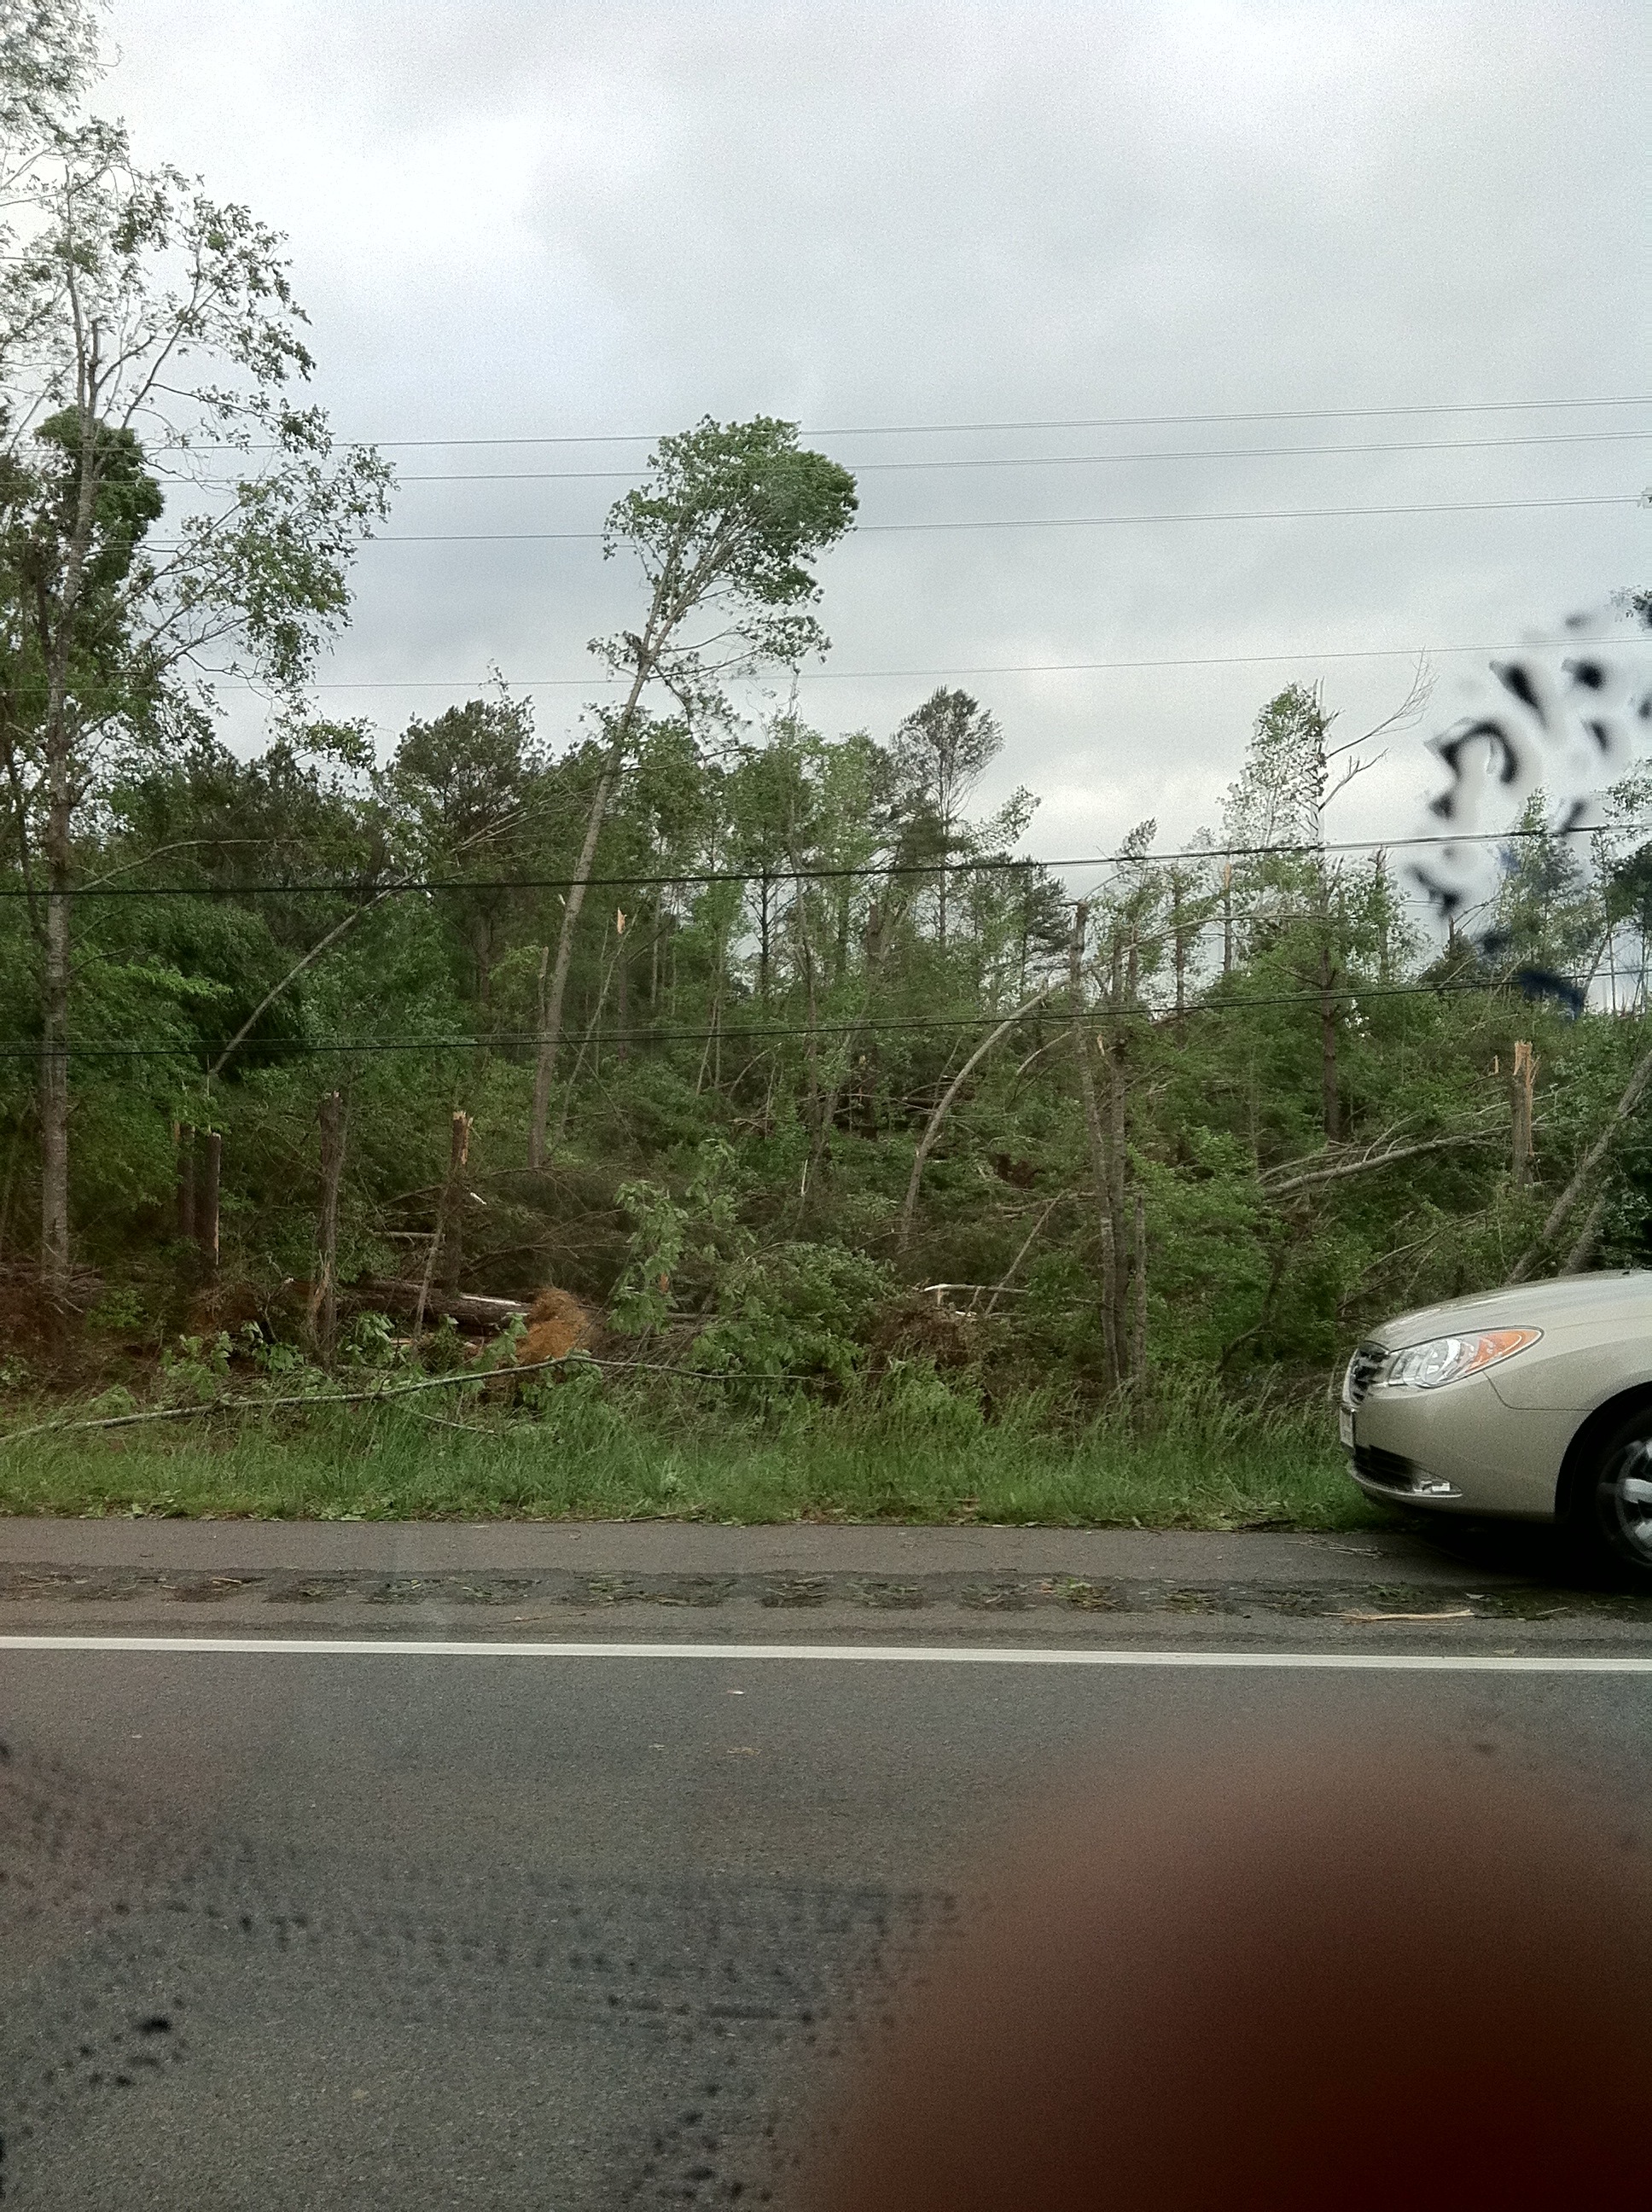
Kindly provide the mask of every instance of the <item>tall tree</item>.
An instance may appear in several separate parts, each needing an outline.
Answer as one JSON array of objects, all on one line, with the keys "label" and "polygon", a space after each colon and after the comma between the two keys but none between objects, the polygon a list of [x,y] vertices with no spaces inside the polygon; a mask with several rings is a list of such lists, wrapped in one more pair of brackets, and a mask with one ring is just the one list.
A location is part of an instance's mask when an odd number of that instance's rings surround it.
[{"label": "tall tree", "polygon": [[[489,855],[493,874],[504,873],[520,854],[525,817],[530,810],[541,763],[532,741],[532,719],[529,703],[503,696],[452,707],[429,722],[416,719],[408,726],[384,781],[386,791],[410,830],[419,865],[437,873]],[[498,930],[511,894],[484,883],[473,889],[444,894],[469,956],[475,998],[483,1008],[489,1006]]]},{"label": "tall tree", "polygon": [[858,502],[852,475],[823,456],[799,447],[796,424],[760,416],[749,422],[724,426],[708,418],[693,429],[660,441],[644,483],[615,504],[605,524],[604,557],[629,550],[639,562],[648,596],[642,623],[596,648],[628,685],[624,702],[598,715],[607,747],[562,914],[541,1028],[528,1145],[530,1166],[544,1164],[546,1127],[575,932],[613,787],[640,731],[649,685],[663,685],[692,723],[723,712],[723,679],[767,661],[793,666],[828,642],[809,609],[820,595],[811,562],[848,529]]},{"label": "tall tree", "polygon": [[948,865],[958,848],[958,831],[964,806],[1003,745],[1002,732],[993,715],[967,692],[941,687],[899,725],[890,744],[897,783],[910,813],[927,817],[938,857],[938,935],[943,951],[947,943],[949,896]]},{"label": "tall tree", "polygon": [[[280,240],[242,208],[215,203],[173,169],[139,169],[119,126],[54,122],[14,189],[27,201],[0,305],[0,397],[11,445],[0,506],[4,568],[0,684],[0,757],[9,801],[9,831],[29,896],[37,950],[40,1037],[41,1268],[49,1289],[68,1278],[71,923],[76,832],[94,781],[121,751],[196,738],[214,713],[210,674],[249,675],[289,696],[307,675],[319,640],[344,617],[349,558],[385,507],[389,472],[370,449],[335,453],[324,416],[290,405],[286,387],[311,371]],[[165,497],[170,509],[170,540],[148,542]]]}]

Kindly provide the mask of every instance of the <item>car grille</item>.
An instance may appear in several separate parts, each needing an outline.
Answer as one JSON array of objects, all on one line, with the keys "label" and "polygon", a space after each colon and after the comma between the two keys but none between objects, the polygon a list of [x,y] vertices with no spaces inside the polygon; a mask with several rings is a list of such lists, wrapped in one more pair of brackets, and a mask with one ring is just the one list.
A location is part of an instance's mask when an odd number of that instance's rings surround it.
[{"label": "car grille", "polygon": [[1417,1470],[1413,1463],[1400,1455],[1371,1445],[1357,1444],[1352,1454],[1353,1470],[1359,1478],[1378,1486],[1405,1492],[1412,1490]]},{"label": "car grille", "polygon": [[1369,1341],[1357,1347],[1349,1364],[1345,1385],[1345,1401],[1351,1407],[1358,1406],[1368,1394],[1388,1355],[1385,1347]]}]

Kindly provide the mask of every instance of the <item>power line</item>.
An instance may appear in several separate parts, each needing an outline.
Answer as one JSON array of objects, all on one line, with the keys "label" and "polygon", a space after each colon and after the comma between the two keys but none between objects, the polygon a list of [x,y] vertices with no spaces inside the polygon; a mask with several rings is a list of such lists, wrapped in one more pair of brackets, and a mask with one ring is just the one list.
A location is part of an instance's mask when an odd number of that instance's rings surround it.
[{"label": "power line", "polygon": [[[1497,438],[1200,449],[1152,449],[1081,455],[1023,455],[861,462],[853,465],[856,474],[990,468],[1073,467],[1152,461],[1218,461],[1254,459],[1479,450],[1624,441],[1646,442],[1652,435],[1649,430],[1608,429],[1588,432],[1541,434]],[[397,485],[463,483],[630,481],[635,469],[446,471],[399,476]]]},{"label": "power line", "polygon": [[[1186,656],[1042,664],[1008,664],[898,669],[798,671],[799,682],[901,680],[1053,673],[1152,671],[1178,668],[1258,665],[1297,661],[1341,661],[1375,658],[1420,659],[1436,655],[1531,651],[1593,645],[1598,648],[1652,645],[1652,630],[1591,641],[1571,638],[1528,639],[1514,643],[1477,643],[1336,649],[1303,648],[1264,653]],[[452,690],[478,688],[493,678],[466,678],[452,679],[319,679],[309,688],[319,690]],[[592,676],[513,678],[520,688],[577,688],[626,684],[630,678]]]},{"label": "power line", "polygon": [[[1493,403],[1445,403],[1364,408],[1284,410],[1127,416],[1097,418],[1038,418],[969,422],[860,425],[848,428],[804,428],[799,434],[813,438],[898,435],[944,435],[1038,431],[1197,426],[1276,422],[1376,420],[1456,415],[1527,412],[1652,404],[1652,395],[1581,397]],[[657,443],[665,432],[621,434],[518,434],[353,441],[400,450],[501,446],[552,446]]]},{"label": "power line", "polygon": [[[1328,507],[1296,509],[1156,513],[1060,518],[996,518],[910,522],[856,523],[847,539],[873,534],[1127,526],[1143,524],[1233,522],[1640,506],[1643,501],[1633,495],[1605,495],[1533,499]],[[377,533],[364,544],[470,544],[487,542],[601,542],[606,535],[603,531],[562,532],[504,532]]]},{"label": "power line", "polygon": [[[714,1028],[601,1031],[589,1041],[604,1045],[749,1041],[796,1036],[865,1036],[978,1028],[995,1018],[990,1010],[954,1017],[881,1018],[840,1023],[719,1025]],[[1260,1006],[1322,1006],[1327,999],[1347,1004],[1370,999],[1485,997],[1516,988],[1505,979],[1478,983],[1348,986],[1293,994],[1248,994],[1227,1000],[1199,1000],[1179,1010],[1184,1015],[1242,1012]],[[248,1038],[240,1041],[252,1051],[296,1057],[365,1054],[474,1052],[537,1046],[543,1041],[538,1031],[512,1031],[452,1038],[337,1039],[305,1042]],[[153,1042],[141,1040],[61,1045],[52,1049],[52,1059],[186,1058],[219,1052],[234,1040]],[[1078,1018],[1093,1024],[1123,1018],[1171,1021],[1178,1010],[1139,1005],[1114,1008],[1057,1009],[1063,1024]],[[48,1055],[36,1043],[0,1047],[0,1059],[39,1059]],[[1029,1010],[1027,1020],[1036,1019],[1038,1010]]]},{"label": "power line", "polygon": [[[1504,843],[1515,839],[1602,835],[1608,828],[1638,835],[1652,824],[1619,823],[1516,827],[1497,831],[1427,833],[1407,836],[1299,843],[1208,845],[1159,853],[1119,852],[1070,858],[995,856],[975,859],[766,870],[759,866],[655,874],[592,874],[583,878],[586,888],[635,890],[725,884],[781,884],[914,877],[930,880],[983,872],[1060,872],[1128,866],[1151,869],[1175,862],[1388,852],[1445,845]],[[266,896],[329,895],[373,898],[411,893],[568,890],[577,879],[562,877],[356,879],[235,884],[88,885],[71,888],[68,895],[76,901],[155,897],[234,898]],[[25,885],[0,884],[0,898],[46,898],[46,891]]]}]

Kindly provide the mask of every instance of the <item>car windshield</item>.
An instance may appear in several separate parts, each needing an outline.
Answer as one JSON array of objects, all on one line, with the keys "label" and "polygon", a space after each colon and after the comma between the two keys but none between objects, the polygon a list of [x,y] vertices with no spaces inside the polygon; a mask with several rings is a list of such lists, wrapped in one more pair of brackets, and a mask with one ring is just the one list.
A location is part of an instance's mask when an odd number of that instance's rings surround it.
[{"label": "car windshield", "polygon": [[1643,1778],[1637,1724],[1652,1610],[1652,635],[1644,340],[1626,276],[1644,249],[1644,11],[1625,0],[985,7],[497,0],[0,0],[0,2208],[1000,2204],[1291,2203],[1357,2169],[1380,2199],[1607,2198],[1637,2103]]}]

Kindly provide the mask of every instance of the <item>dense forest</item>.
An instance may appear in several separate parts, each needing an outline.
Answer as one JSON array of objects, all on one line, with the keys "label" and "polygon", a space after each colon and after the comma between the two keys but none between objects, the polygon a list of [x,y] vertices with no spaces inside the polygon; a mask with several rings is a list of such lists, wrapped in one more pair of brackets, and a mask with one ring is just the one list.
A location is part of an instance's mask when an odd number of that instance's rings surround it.
[{"label": "dense forest", "polygon": [[[660,443],[603,544],[635,592],[634,623],[598,647],[601,694],[569,742],[549,743],[509,683],[397,732],[315,717],[315,660],[348,618],[351,559],[388,510],[392,471],[293,397],[311,368],[278,238],[171,172],[138,170],[120,129],[79,118],[89,57],[82,12],[42,0],[31,69],[8,58],[0,149],[13,197],[0,362],[0,1239],[9,1387],[106,1382],[142,1392],[184,1364],[294,1371],[460,1360],[464,1339],[691,1375],[824,1406],[917,1372],[981,1413],[1036,1401],[1053,1424],[1122,1406],[1139,1427],[1187,1392],[1310,1396],[1374,1316],[1509,1277],[1645,1255],[1652,1157],[1631,1109],[1644,1079],[1649,785],[1631,769],[1588,836],[1552,830],[1540,793],[1507,836],[1491,895],[1442,941],[1409,875],[1412,854],[1327,832],[1327,806],[1357,830],[1363,749],[1308,681],[1262,702],[1211,828],[1173,853],[1150,821],[1087,871],[1036,862],[1036,794],[982,805],[1015,766],[1018,732],[986,702],[944,685],[880,731],[823,732],[791,705],[755,721],[737,702],[823,649],[814,562],[854,523],[853,480],[780,420],[701,424]],[[254,683],[272,702],[261,750],[222,741],[223,687]],[[1425,711],[1425,674],[1396,726]]]},{"label": "dense forest", "polygon": [[[337,1343],[382,1327],[374,1286],[420,1280],[433,1321],[467,1292],[530,1299],[550,1284],[603,1310],[609,1327],[704,1368],[839,1382],[882,1343],[1090,1395],[1192,1369],[1237,1383],[1275,1368],[1321,1379],[1369,1317],[1505,1277],[1529,1250],[1543,1269],[1644,1250],[1649,1166],[1633,1124],[1544,1243],[1543,1221],[1611,1112],[1640,1048],[1639,860],[1594,865],[1611,839],[1513,838],[1492,961],[1424,936],[1389,856],[1327,848],[1321,828],[1332,726],[1315,691],[1293,685],[1263,708],[1211,850],[1156,860],[1145,823],[1084,898],[1011,850],[1034,816],[1028,793],[983,817],[970,796],[1007,741],[988,710],[960,690],[938,690],[886,735],[822,736],[788,714],[756,732],[667,715],[641,720],[612,775],[572,951],[538,1166],[531,1165],[550,962],[612,745],[605,732],[553,757],[537,744],[528,707],[503,691],[408,726],[379,767],[367,732],[309,725],[243,761],[203,732],[179,748],[125,758],[89,793],[76,845],[70,1097],[76,1276],[95,1273],[105,1323],[176,1328],[185,1309],[314,1339],[326,1122],[337,1158]],[[39,957],[28,897],[3,904],[3,1191],[0,1230],[13,1262],[32,1261],[39,1204]],[[1512,971],[1613,979],[1620,1015],[1526,996]],[[216,1255],[193,1218],[210,1146],[220,1192]]]}]

